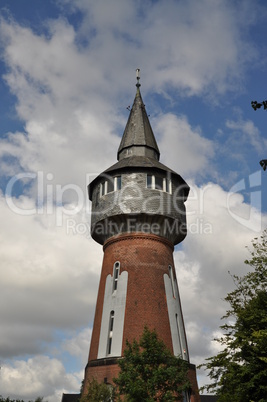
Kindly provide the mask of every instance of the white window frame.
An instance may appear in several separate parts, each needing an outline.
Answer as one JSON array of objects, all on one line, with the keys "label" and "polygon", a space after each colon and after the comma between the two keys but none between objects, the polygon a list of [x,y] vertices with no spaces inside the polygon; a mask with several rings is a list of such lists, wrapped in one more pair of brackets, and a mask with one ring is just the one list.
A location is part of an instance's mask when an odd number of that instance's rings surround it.
[{"label": "white window frame", "polygon": [[120,190],[122,188],[118,189],[118,178],[119,176],[121,181],[121,175],[119,175],[114,177],[113,178],[113,190],[109,192],[108,191],[108,180],[103,181],[105,182],[100,183],[100,197],[103,197],[105,195],[112,193],[112,192]]},{"label": "white window frame", "polygon": [[120,174],[119,176],[115,176],[114,179],[114,191],[119,191],[121,188],[122,187],[118,188],[118,178],[120,178],[120,182],[122,180]]},{"label": "white window frame", "polygon": [[[172,183],[170,179],[168,178],[161,178],[163,179],[162,190],[157,188],[156,189],[155,179],[155,175],[147,174],[147,178],[149,176],[151,176],[151,189],[165,192],[169,194],[172,194]],[[167,191],[167,179],[168,181],[169,187],[169,191]],[[149,188],[147,185],[147,180],[146,183],[146,187]]]}]

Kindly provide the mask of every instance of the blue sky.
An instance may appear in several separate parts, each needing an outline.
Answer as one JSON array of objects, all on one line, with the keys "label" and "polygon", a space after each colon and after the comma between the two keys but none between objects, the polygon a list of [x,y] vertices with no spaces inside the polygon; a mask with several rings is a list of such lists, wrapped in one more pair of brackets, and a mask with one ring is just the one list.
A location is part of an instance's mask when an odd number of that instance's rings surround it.
[{"label": "blue sky", "polygon": [[[0,300],[0,389],[3,396],[31,399],[41,395],[50,402],[59,401],[62,392],[78,392],[87,358],[102,260],[102,249],[89,237],[90,206],[87,200],[86,184],[97,174],[116,162],[117,149],[129,114],[127,106],[132,104],[135,94],[135,68],[141,68],[141,92],[161,153],[161,161],[184,177],[192,189],[187,202],[188,236],[174,254],[188,339],[191,362],[199,364],[219,349],[212,340],[219,332],[220,319],[228,306],[221,300],[233,287],[228,271],[238,274],[246,272],[243,262],[247,255],[246,247],[266,226],[267,173],[260,168],[259,161],[267,156],[266,124],[267,112],[262,110],[254,111],[249,103],[253,100],[263,101],[267,96],[266,74],[267,60],[266,29],[267,7],[265,2],[208,0],[171,1],[69,0],[0,0],[0,165],[1,169],[0,194],[1,241]],[[205,372],[198,371],[198,381],[201,386],[208,380]]]}]

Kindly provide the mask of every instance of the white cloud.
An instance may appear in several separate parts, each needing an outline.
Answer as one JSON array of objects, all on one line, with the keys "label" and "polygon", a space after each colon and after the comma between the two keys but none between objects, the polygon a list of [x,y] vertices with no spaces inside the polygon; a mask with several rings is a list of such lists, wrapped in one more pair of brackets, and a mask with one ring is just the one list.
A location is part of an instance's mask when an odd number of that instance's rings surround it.
[{"label": "white cloud", "polygon": [[[27,216],[19,215],[10,210],[2,196],[0,206],[0,213],[2,225],[5,230],[1,232],[1,244],[0,248],[2,268],[0,272],[1,292],[1,300],[0,307],[1,313],[0,352],[3,357],[33,353],[44,350],[49,342],[54,339],[54,330],[75,329],[92,323],[97,290],[102,260],[102,254],[101,247],[96,245],[91,239],[86,237],[89,233],[87,223],[80,214],[71,217],[63,215],[62,220],[62,226],[55,226],[55,216],[61,209],[55,207],[54,215],[50,216],[46,214]],[[25,196],[21,203],[21,207],[28,208],[28,200]],[[85,230],[85,235],[80,234]]]},{"label": "white cloud", "polygon": [[101,153],[107,167],[113,163],[119,138],[114,133],[115,127],[120,126],[120,118],[114,113],[111,106],[105,99],[98,86],[102,79],[103,74],[97,66],[91,67],[91,57],[87,56],[86,52],[82,53],[75,43],[75,35],[72,27],[64,21],[59,20],[50,23],[50,34],[48,38],[34,34],[29,28],[22,27],[14,23],[10,24],[2,21],[1,28],[2,36],[6,38],[5,59],[10,68],[5,77],[10,88],[17,97],[17,110],[19,115],[25,122],[25,133],[9,133],[8,137],[1,141],[1,154],[3,158],[3,165],[7,174],[13,174],[15,170],[13,164],[8,168],[5,157],[14,157],[18,162],[17,168],[29,172],[41,171],[54,174],[54,183],[75,183],[86,189],[85,174],[98,172],[102,167],[99,163],[99,155]]},{"label": "white cloud", "polygon": [[[86,24],[90,33],[90,41],[79,44],[80,35],[66,19],[61,18],[44,22],[46,34],[39,35],[27,27],[23,27],[12,21],[1,20],[1,30],[4,60],[9,69],[5,77],[8,86],[17,98],[17,113],[25,123],[25,133],[10,133],[7,139],[1,141],[1,155],[15,158],[17,163],[8,166],[4,157],[1,167],[7,174],[13,174],[16,168],[32,172],[41,171],[54,174],[54,183],[76,183],[83,187],[85,172],[94,173],[112,165],[127,116],[122,112],[130,100],[120,95],[134,78],[133,70],[137,65],[144,70],[145,88],[162,92],[171,86],[192,94],[203,94],[212,86],[214,94],[232,88],[233,80],[238,83],[238,77],[242,76],[243,65],[247,58],[256,57],[241,36],[239,14],[246,15],[248,23],[253,23],[254,7],[250,8],[248,3],[237,10],[235,6],[227,7],[221,2],[204,1],[200,4],[191,1],[185,5],[171,1],[163,2],[151,2],[150,7],[132,2],[116,1],[108,3],[85,1],[76,2],[75,6],[83,11],[83,29]],[[183,167],[192,173],[204,168],[209,154],[213,152],[210,142],[199,138],[195,129],[195,135],[190,137],[193,143],[184,137],[184,144],[189,154]],[[182,129],[190,132],[185,120]],[[166,122],[167,117],[161,121]]]},{"label": "white cloud", "polygon": [[108,75],[112,81],[116,81],[116,76],[119,70],[124,78],[124,68],[128,65],[140,67],[146,71],[146,87],[161,90],[169,86],[183,90],[189,94],[200,94],[212,89],[220,93],[227,91],[240,82],[246,63],[257,57],[257,50],[250,45],[245,33],[248,27],[256,23],[257,9],[246,1],[238,5],[216,1],[204,0],[200,2],[190,1],[183,3],[171,0],[165,1],[142,3],[134,1],[123,2],[119,0],[110,1],[108,6],[104,1],[95,2],[84,0],[75,2],[75,7],[69,0],[65,0],[60,3],[70,4],[86,14],[82,31],[85,36],[94,30],[94,35],[90,42],[90,48],[98,47],[96,57],[103,62],[103,56],[110,61]]},{"label": "white cloud", "polygon": [[233,131],[232,132],[231,136],[233,139],[232,144],[234,143],[240,147],[241,143],[251,146],[260,154],[262,153],[262,149],[267,147],[267,140],[261,136],[259,129],[255,125],[253,121],[249,120],[245,120],[240,117],[238,120],[226,120],[226,127]]},{"label": "white cloud", "polygon": [[[202,187],[198,187],[191,183],[193,190],[186,203],[187,207],[188,234],[183,243],[183,250],[177,249],[174,254],[178,282],[180,288],[181,298],[191,358],[192,363],[198,364],[203,363],[205,358],[211,356],[217,352],[212,345],[213,339],[221,324],[220,318],[224,315],[228,307],[227,303],[222,300],[234,288],[234,284],[228,272],[243,276],[249,268],[243,262],[249,256],[246,246],[250,246],[253,238],[259,236],[261,232],[255,232],[245,225],[249,221],[244,221],[244,226],[229,213],[229,205],[227,204],[228,192],[224,191],[220,186],[210,183]],[[238,213],[253,207],[245,203],[241,195],[234,195]],[[251,217],[256,220],[254,227],[258,228],[258,220],[262,222],[262,227],[266,227],[267,216],[258,212]],[[199,380],[201,386],[208,381],[201,373]]]},{"label": "white cloud", "polygon": [[80,359],[84,368],[86,364],[88,356],[89,349],[88,349],[90,342],[92,330],[92,328],[86,328],[73,337],[64,341],[63,342],[62,349],[67,351],[70,355],[74,356]]},{"label": "white cloud", "polygon": [[[66,373],[64,367],[60,361],[56,359],[52,359],[47,356],[36,356],[25,361],[23,360],[16,360],[13,365],[6,364],[1,367],[0,385],[2,394],[11,396],[9,398],[31,400],[37,399],[37,396],[42,396],[50,402],[58,402],[63,392],[66,393],[76,391],[78,394],[80,386],[79,374],[74,373],[70,374]],[[55,388],[59,391],[55,394]]]},{"label": "white cloud", "polygon": [[168,113],[158,118],[153,125],[155,128],[155,132],[160,133],[159,147],[162,155],[162,160],[167,166],[171,167],[183,176],[186,175],[187,177],[196,176],[200,177],[206,175],[212,159],[214,155],[214,144],[203,136],[200,128],[192,128],[185,116],[178,117],[173,114]]},{"label": "white cloud", "polygon": [[[102,259],[101,247],[88,238],[89,211],[85,211],[86,189],[90,176],[98,173],[115,162],[117,148],[128,116],[125,107],[132,101],[135,80],[134,69],[140,66],[144,91],[153,91],[172,97],[177,90],[181,95],[216,96],[241,86],[247,62],[257,62],[257,50],[252,48],[244,30],[254,24],[258,6],[245,1],[238,5],[211,0],[180,2],[170,1],[144,2],[112,0],[108,2],[87,0],[61,1],[64,11],[66,4],[83,12],[81,25],[75,28],[64,18],[45,21],[40,34],[11,20],[1,20],[2,56],[7,68],[5,80],[10,90],[17,99],[16,110],[25,127],[21,132],[10,132],[0,141],[1,173],[10,176],[23,172],[38,174],[35,179],[21,181],[9,199],[21,210],[38,209],[37,213],[27,216],[11,210],[2,193],[0,199],[1,240],[0,301],[1,326],[0,333],[0,354],[3,361],[0,378],[1,394],[16,398],[36,398],[39,394],[52,402],[60,399],[62,392],[79,391],[81,373],[68,374],[59,360],[59,355],[68,353],[84,362],[87,355]],[[174,253],[192,360],[198,362],[210,353],[212,335],[225,308],[221,299],[232,284],[226,270],[242,273],[245,247],[254,234],[232,217],[227,209],[227,192],[212,183],[199,187],[195,187],[196,201],[191,195],[187,203],[188,214],[189,233],[181,249]],[[162,156],[162,162],[184,176],[202,178],[213,164],[216,143],[206,138],[201,127],[193,127],[185,116],[163,113],[153,120],[154,133],[160,133],[159,145]],[[261,140],[254,124],[245,120],[229,121],[228,128],[241,131],[257,150]],[[232,200],[244,217],[249,207],[241,197],[237,196]],[[55,352],[55,334],[58,330],[63,334],[64,340]],[[55,359],[46,355],[51,349],[58,355]],[[211,228],[212,234],[200,232],[206,228]],[[77,188],[83,195],[81,200],[78,195]],[[22,360],[26,355],[37,356]],[[203,194],[203,204],[198,203]],[[79,211],[74,215],[70,215],[75,209]],[[63,191],[63,206],[60,204]]]}]

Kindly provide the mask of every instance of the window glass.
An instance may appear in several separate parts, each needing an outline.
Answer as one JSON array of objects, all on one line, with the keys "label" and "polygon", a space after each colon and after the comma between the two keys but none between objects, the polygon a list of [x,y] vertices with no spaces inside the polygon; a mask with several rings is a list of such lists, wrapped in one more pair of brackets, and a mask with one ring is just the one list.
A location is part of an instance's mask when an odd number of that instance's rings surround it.
[{"label": "window glass", "polygon": [[109,193],[113,191],[114,191],[114,180],[115,179],[111,178],[107,181],[107,193]]},{"label": "window glass", "polygon": [[147,188],[152,188],[152,175],[147,175]]},{"label": "window glass", "polygon": [[109,355],[111,354],[112,340],[113,333],[114,319],[114,311],[111,311],[110,315],[109,330],[108,340],[107,349],[107,354]]},{"label": "window glass", "polygon": [[171,282],[172,290],[173,297],[175,298],[175,289],[174,278],[172,266],[169,265],[169,274]]},{"label": "window glass", "polygon": [[113,331],[114,319],[114,311],[112,311],[110,317],[110,331]]},{"label": "window glass", "polygon": [[116,190],[120,190],[121,188],[121,176],[117,176],[116,179]]},{"label": "window glass", "polygon": [[155,179],[155,188],[161,190],[163,190],[163,178],[156,176]]},{"label": "window glass", "polygon": [[119,275],[120,271],[120,264],[121,263],[117,262],[114,264],[113,273],[113,291],[117,290],[118,284]]},{"label": "window glass", "polygon": [[105,187],[104,183],[101,183],[100,186],[100,196],[101,198],[104,194],[104,185]]},{"label": "window glass", "polygon": [[166,192],[170,193],[171,192],[170,187],[170,180],[168,179],[166,179]]}]

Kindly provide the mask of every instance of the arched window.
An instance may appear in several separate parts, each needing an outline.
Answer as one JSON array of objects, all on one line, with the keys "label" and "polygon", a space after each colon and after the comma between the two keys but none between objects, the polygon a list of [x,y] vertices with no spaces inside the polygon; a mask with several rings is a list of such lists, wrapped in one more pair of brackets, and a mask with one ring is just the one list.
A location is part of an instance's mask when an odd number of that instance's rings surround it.
[{"label": "arched window", "polygon": [[113,293],[116,289],[117,290],[118,285],[118,281],[120,272],[120,262],[116,261],[113,267]]}]

